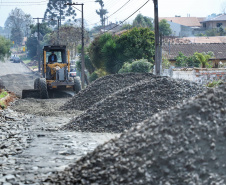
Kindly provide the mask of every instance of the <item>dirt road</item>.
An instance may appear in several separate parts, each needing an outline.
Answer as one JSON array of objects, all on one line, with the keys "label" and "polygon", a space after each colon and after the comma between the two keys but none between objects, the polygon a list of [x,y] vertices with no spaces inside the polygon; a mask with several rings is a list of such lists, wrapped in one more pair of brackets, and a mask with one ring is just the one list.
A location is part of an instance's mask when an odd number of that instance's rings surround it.
[{"label": "dirt road", "polygon": [[[62,170],[67,166],[87,153],[91,151],[98,145],[118,136],[118,134],[98,133],[86,133],[67,131],[62,131],[61,127],[74,117],[82,113],[81,111],[73,111],[69,110],[63,111],[56,111],[68,98],[55,98],[47,100],[35,99],[19,99],[15,102],[8,109],[3,112],[0,112],[0,137],[1,143],[0,148],[0,183],[11,183],[15,182],[24,184],[26,183],[31,184],[36,183],[46,176],[42,175],[55,170]],[[19,96],[21,96],[21,89],[33,88],[33,80],[37,77],[22,64],[8,62],[2,64],[0,71],[0,77],[4,83],[5,87],[9,90],[14,92]]]}]

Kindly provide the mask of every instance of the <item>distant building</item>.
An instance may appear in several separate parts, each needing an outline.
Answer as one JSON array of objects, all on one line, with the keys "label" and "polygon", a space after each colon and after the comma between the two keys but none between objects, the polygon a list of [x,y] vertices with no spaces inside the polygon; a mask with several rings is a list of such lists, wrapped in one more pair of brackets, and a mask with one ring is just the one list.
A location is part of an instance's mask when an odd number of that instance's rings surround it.
[{"label": "distant building", "polygon": [[193,35],[197,32],[195,31],[200,31],[201,28],[202,30],[202,26],[201,22],[206,19],[203,17],[180,17],[176,16],[178,17],[160,17],[159,19],[160,21],[164,19],[167,20],[168,24],[170,24],[170,28],[172,29],[172,35],[175,36],[184,37],[195,36]]},{"label": "distant building", "polygon": [[207,29],[211,29],[218,28],[221,26],[223,26],[224,30],[226,27],[226,14],[221,14],[223,15],[216,16],[216,17],[201,21],[203,28]]}]

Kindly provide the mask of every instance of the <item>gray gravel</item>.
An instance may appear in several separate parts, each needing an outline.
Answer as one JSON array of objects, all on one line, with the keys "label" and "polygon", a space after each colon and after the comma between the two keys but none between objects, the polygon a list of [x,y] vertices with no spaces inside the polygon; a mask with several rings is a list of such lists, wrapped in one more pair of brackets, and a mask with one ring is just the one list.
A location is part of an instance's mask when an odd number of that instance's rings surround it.
[{"label": "gray gravel", "polygon": [[83,90],[81,91],[77,94],[71,99],[62,106],[62,109],[66,110],[70,108],[78,110],[85,110],[87,109],[94,104],[105,98],[109,95],[119,90],[132,85],[142,80],[148,80],[154,78],[154,75],[150,73],[128,73],[126,74],[122,74],[108,75],[98,79],[97,80],[93,82]]},{"label": "gray gravel", "polygon": [[222,185],[226,183],[226,166],[225,162],[226,144],[226,85],[224,84],[220,89],[211,89],[195,98],[193,98],[167,111],[163,111],[142,122],[121,135],[119,139],[112,140],[104,144],[99,146],[93,151],[62,172],[57,172],[49,176],[45,181],[51,184],[104,184],[108,185],[125,184],[145,184],[168,185],[172,184],[181,185],[211,185],[215,184]]},{"label": "gray gravel", "polygon": [[[63,129],[75,130],[85,132],[111,132],[118,133],[122,132],[127,129],[131,128],[131,126],[146,119],[147,118],[160,111],[176,105],[176,104],[181,102],[187,98],[194,96],[198,94],[203,91],[203,88],[196,84],[185,80],[176,80],[166,77],[160,77],[152,75],[144,74],[146,76],[150,79],[142,80],[115,92],[109,95],[105,98],[94,104],[82,114],[74,118],[70,123],[66,125]],[[103,84],[108,88],[108,77],[107,82]],[[133,74],[129,74],[133,77],[133,82],[136,78]],[[95,84],[96,83],[92,84],[92,90]],[[142,75],[138,76],[139,80]],[[103,78],[101,81],[104,82]],[[100,85],[98,83],[96,86]],[[128,84],[130,84],[130,80]]]}]

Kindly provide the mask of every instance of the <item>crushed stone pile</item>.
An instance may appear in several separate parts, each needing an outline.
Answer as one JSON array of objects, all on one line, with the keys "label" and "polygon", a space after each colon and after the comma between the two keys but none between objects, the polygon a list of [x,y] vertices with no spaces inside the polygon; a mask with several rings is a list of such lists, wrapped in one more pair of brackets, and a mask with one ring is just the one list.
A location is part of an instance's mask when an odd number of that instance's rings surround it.
[{"label": "crushed stone pile", "polygon": [[203,88],[196,84],[185,80],[176,80],[166,77],[153,76],[150,79],[141,81],[116,92],[96,103],[79,116],[72,119],[70,123],[62,128],[65,129],[80,131],[85,132],[109,132],[118,133],[122,132],[127,129],[131,128],[132,125],[142,121],[156,113],[160,111],[176,105],[176,104],[181,102],[185,99],[198,94],[203,91]]},{"label": "crushed stone pile", "polygon": [[136,184],[171,185],[169,184],[181,185],[226,184],[226,166],[225,162],[226,144],[226,84],[220,88],[208,90],[208,91],[167,111],[163,111],[142,122],[128,131],[123,133],[119,138],[98,146],[93,152],[88,154],[62,172],[56,172],[50,175],[44,182],[48,182],[52,184],[100,184],[104,185],[112,184],[116,185],[121,184],[132,185]]},{"label": "crushed stone pile", "polygon": [[78,110],[85,110],[87,109],[94,104],[105,98],[109,95],[119,90],[128,86],[130,86],[137,82],[144,80],[152,79],[154,75],[150,73],[128,73],[126,74],[122,74],[108,75],[98,79],[89,85],[88,87],[81,91],[77,94],[71,99],[67,102],[66,102],[64,106],[61,107],[61,110],[75,109]]}]

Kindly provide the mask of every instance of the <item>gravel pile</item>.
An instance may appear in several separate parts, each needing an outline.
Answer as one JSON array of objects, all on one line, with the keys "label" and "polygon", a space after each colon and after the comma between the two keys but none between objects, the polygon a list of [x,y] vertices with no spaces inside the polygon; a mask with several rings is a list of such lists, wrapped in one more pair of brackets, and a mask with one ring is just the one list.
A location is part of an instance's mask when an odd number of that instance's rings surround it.
[{"label": "gravel pile", "polygon": [[86,132],[111,132],[118,133],[122,132],[126,129],[130,129],[132,125],[142,121],[156,113],[160,111],[176,105],[176,104],[181,102],[185,99],[198,94],[203,91],[203,88],[194,83],[184,80],[176,80],[166,77],[152,76],[149,80],[141,80],[141,81],[116,92],[96,103],[79,116],[74,118],[70,123],[66,125],[63,129],[67,129]]},{"label": "gravel pile", "polygon": [[172,184],[181,185],[190,185],[217,184],[222,185],[226,183],[226,166],[225,162],[226,144],[226,84],[218,89],[212,89],[194,98],[167,111],[163,111],[142,122],[121,135],[119,139],[112,140],[102,145],[99,145],[93,152],[88,154],[62,172],[57,172],[51,175],[44,181],[53,184],[115,184],[113,185],[122,184],[145,184],[168,185]]},{"label": "gravel pile", "polygon": [[4,89],[5,87],[1,78],[0,79],[0,89]]},{"label": "gravel pile", "polygon": [[29,142],[31,137],[29,132],[30,131],[25,129],[29,123],[30,116],[25,115],[20,113],[17,113],[9,109],[8,109],[4,111],[0,111],[0,162],[0,166],[1,166],[3,159],[8,157],[10,155],[14,155],[22,153],[25,147],[26,148],[29,144]]},{"label": "gravel pile", "polygon": [[116,91],[131,85],[142,80],[146,80],[151,79],[155,76],[153,74],[149,73],[143,74],[145,73],[128,73],[126,74],[118,74],[105,76],[103,77],[98,79],[92,83],[86,88],[82,91],[81,91],[77,94],[63,106],[62,107],[61,109],[65,110],[72,109],[81,110],[85,110],[97,102],[98,102]]}]

